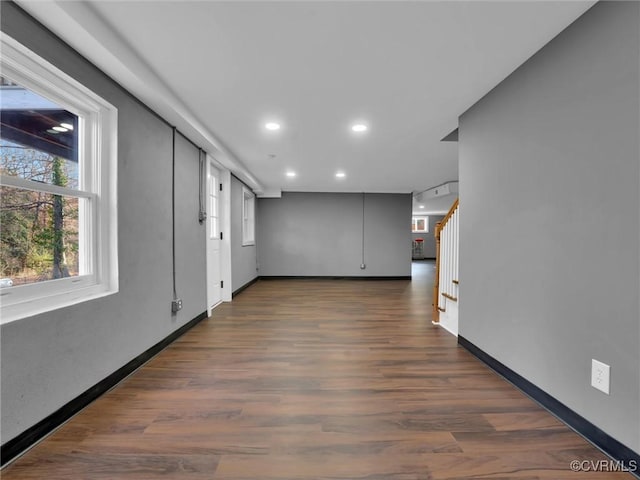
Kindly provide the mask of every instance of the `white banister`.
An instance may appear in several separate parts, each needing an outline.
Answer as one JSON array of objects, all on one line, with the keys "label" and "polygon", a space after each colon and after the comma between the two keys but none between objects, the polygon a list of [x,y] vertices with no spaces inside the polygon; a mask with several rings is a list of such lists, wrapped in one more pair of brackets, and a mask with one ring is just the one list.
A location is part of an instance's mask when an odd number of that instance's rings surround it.
[{"label": "white banister", "polygon": [[436,281],[434,287],[434,324],[438,324],[457,336],[457,328],[458,320],[457,316],[458,308],[459,280],[459,207],[457,199],[441,223],[437,224],[435,233],[437,245],[436,274]]}]

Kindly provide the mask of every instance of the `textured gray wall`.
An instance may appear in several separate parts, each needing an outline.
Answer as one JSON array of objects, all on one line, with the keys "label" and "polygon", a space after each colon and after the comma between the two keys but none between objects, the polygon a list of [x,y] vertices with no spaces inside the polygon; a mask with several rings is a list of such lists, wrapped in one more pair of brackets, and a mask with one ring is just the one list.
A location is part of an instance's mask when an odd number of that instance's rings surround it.
[{"label": "textured gray wall", "polygon": [[[635,2],[599,2],[460,118],[460,334],[464,337],[632,449],[640,453],[640,310],[639,306],[640,252],[639,44],[640,3]],[[592,357],[611,365],[611,393],[610,397],[589,386]]]},{"label": "textured gray wall", "polygon": [[90,88],[117,107],[119,115],[118,164],[119,293],[111,296],[10,323],[1,327],[1,346],[2,442],[10,440],[122,366],[190,320],[206,310],[205,287],[205,231],[197,222],[198,151],[181,137],[177,137],[177,163],[176,194],[177,211],[176,236],[178,293],[184,300],[184,309],[172,317],[170,310],[172,295],[171,232],[171,129],[98,70],[37,24],[11,3],[2,3],[2,30]]},{"label": "textured gray wall", "polygon": [[257,224],[259,272],[260,276],[411,276],[411,196],[407,194],[365,194],[365,270],[359,269],[362,262],[362,236],[363,194],[343,193],[302,193],[284,192],[282,198],[264,198],[258,200],[259,215]]},{"label": "textured gray wall", "polygon": [[435,230],[437,222],[441,221],[444,217],[444,215],[429,215],[429,231],[426,233],[412,233],[412,240],[419,238],[424,238],[423,247],[423,258],[428,259],[436,259],[436,249]]},{"label": "textured gray wall", "polygon": [[[231,180],[231,204],[230,208],[231,222],[231,238],[232,274],[232,291],[234,292],[253,280],[258,276],[257,265],[256,246],[242,246],[243,192],[243,183],[232,175]],[[257,200],[256,198],[256,217],[258,217]]]}]

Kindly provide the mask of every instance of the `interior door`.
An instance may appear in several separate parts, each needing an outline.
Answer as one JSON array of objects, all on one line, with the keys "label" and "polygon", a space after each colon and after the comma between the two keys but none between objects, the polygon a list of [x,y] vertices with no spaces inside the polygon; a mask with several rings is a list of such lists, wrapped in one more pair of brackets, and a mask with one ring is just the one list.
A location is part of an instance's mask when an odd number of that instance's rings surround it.
[{"label": "interior door", "polygon": [[221,253],[220,214],[221,208],[220,203],[221,199],[220,190],[221,180],[219,171],[208,157],[207,160],[206,191],[207,203],[206,207],[207,249],[207,299],[208,315],[214,307],[222,301],[221,283]]}]

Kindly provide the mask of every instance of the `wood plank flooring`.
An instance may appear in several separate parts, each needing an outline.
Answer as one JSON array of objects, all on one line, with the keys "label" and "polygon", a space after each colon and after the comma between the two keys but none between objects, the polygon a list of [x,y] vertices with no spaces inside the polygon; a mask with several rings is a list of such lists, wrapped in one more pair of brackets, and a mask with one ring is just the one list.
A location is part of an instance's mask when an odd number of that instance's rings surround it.
[{"label": "wood plank flooring", "polygon": [[456,480],[467,479],[520,480],[633,479],[628,473],[570,472],[570,460],[603,460],[602,454],[458,346],[454,337],[431,323],[431,279],[433,263],[418,263],[414,281],[262,280],[214,311],[212,318],[203,321],[109,393],[105,394],[40,444],[2,471],[2,480],[151,479],[279,479]]}]

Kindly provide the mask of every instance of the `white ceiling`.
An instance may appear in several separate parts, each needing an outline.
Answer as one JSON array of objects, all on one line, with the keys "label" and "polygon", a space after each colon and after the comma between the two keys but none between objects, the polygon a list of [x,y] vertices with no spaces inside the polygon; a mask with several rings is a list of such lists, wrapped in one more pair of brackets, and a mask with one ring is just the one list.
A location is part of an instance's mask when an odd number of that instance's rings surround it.
[{"label": "white ceiling", "polygon": [[[585,11],[594,1],[454,1],[444,2],[422,1],[137,1],[45,2],[22,0],[21,5],[70,44],[181,129],[258,191],[268,195],[283,191],[418,192],[457,178],[457,143],[439,141],[457,127],[457,117]],[[348,129],[353,121],[363,121],[371,127],[367,133],[356,135]],[[282,124],[281,130],[269,133],[262,126],[270,119]],[[297,172],[295,179],[284,176],[287,168]],[[340,180],[333,175],[342,169],[347,176]]]}]

